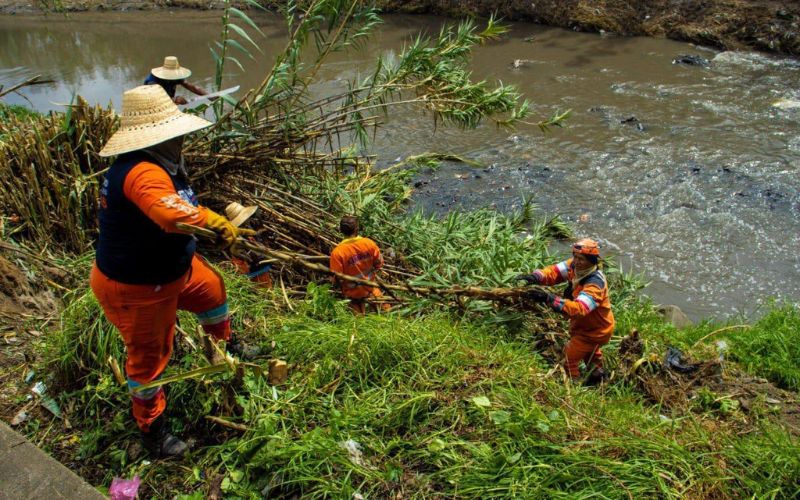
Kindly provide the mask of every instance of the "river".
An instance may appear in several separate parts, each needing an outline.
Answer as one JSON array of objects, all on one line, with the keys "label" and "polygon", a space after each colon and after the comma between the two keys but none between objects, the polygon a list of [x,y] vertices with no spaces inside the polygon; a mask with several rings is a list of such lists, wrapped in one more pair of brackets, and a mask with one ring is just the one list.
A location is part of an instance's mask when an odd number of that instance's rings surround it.
[{"label": "river", "polygon": [[[800,294],[800,110],[772,106],[779,99],[800,100],[800,61],[746,52],[718,52],[664,39],[612,37],[518,23],[504,40],[477,49],[472,66],[476,77],[515,83],[531,102],[536,120],[558,110],[574,110],[567,127],[544,135],[532,124],[508,132],[487,123],[472,132],[433,126],[432,118],[416,110],[394,111],[374,142],[381,164],[424,151],[453,152],[482,162],[484,169],[449,163],[417,180],[416,204],[438,214],[457,207],[495,206],[501,211],[518,207],[522,195],[532,196],[542,213],[560,214],[575,225],[578,235],[596,237],[626,268],[642,274],[651,283],[644,291],[658,303],[678,304],[692,319],[759,314],[769,297],[798,302]],[[175,55],[195,73],[190,81],[210,88],[214,66],[207,46],[219,35],[218,12],[167,11],[0,17],[0,86],[40,73],[56,83],[24,89],[22,96],[10,95],[5,102],[32,106],[40,111],[59,109],[77,93],[95,103],[119,105],[122,90],[136,85],[167,55]],[[436,17],[389,16],[366,49],[334,56],[322,69],[314,91],[323,94],[344,88],[348,79],[369,68],[377,55],[392,56],[419,30],[435,33],[445,20]],[[258,40],[264,52],[245,62],[245,74],[231,67],[226,82],[248,89],[257,85],[285,43],[284,26],[277,17],[256,16],[266,36]],[[712,62],[708,68],[672,64],[673,58],[686,53],[700,55]]]}]

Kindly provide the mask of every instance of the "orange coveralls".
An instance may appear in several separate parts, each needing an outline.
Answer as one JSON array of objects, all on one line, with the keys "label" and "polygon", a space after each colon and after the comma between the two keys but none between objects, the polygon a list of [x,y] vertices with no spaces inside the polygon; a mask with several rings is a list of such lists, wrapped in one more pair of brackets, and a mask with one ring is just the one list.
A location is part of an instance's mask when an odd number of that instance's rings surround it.
[{"label": "orange coveralls", "polygon": [[249,277],[252,282],[257,283],[261,288],[271,289],[273,285],[273,282],[269,271],[272,267],[268,265],[262,267],[254,266],[251,262],[246,259],[238,257],[233,257],[231,261],[238,272]]},{"label": "orange coveralls", "polygon": [[[614,330],[615,321],[611,308],[606,278],[601,270],[596,270],[581,280],[577,286],[568,288],[564,298],[556,297],[551,305],[556,310],[568,317],[570,322],[570,339],[565,347],[565,355],[567,371],[572,378],[580,377],[579,364],[582,359],[587,365],[591,363],[598,367],[602,366],[602,352],[600,347],[608,343]],[[548,286],[575,279],[575,272],[572,263],[572,258],[535,272],[539,277],[539,282],[543,285]]]},{"label": "orange coveralls", "polygon": [[[151,424],[166,408],[166,398],[162,387],[133,391],[139,386],[157,379],[165,368],[171,355],[178,308],[195,314],[206,333],[219,340],[228,340],[231,332],[225,286],[222,278],[206,261],[195,254],[192,258],[190,269],[181,277],[171,282],[155,285],[126,284],[109,278],[95,264],[90,274],[90,285],[108,320],[119,329],[127,348],[126,374],[133,407],[133,414],[140,429],[147,432]],[[175,225],[179,222],[205,227],[208,210],[190,203],[178,194],[168,174],[157,165],[147,162],[139,162],[125,177],[123,193],[141,212],[167,232],[178,232]]]},{"label": "orange coveralls", "polygon": [[[376,271],[382,267],[384,263],[380,250],[375,242],[368,238],[355,236],[344,240],[331,251],[330,262],[330,270],[366,280],[374,280]],[[350,299],[350,306],[357,314],[366,314],[366,298],[382,296],[382,292],[377,288],[345,281],[338,281],[340,285],[344,296]],[[389,310],[389,304],[383,304],[381,310]]]}]

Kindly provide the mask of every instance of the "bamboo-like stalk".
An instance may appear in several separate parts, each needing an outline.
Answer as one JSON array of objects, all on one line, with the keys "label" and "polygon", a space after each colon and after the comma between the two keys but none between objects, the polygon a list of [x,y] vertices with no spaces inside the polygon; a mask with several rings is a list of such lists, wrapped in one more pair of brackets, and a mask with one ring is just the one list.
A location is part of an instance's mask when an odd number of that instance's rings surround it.
[{"label": "bamboo-like stalk", "polygon": [[225,427],[242,432],[246,432],[250,430],[246,425],[234,423],[219,417],[210,415],[206,415],[205,419]]},{"label": "bamboo-like stalk", "polygon": [[[259,255],[298,265],[308,270],[334,276],[340,280],[381,289],[394,297],[394,292],[401,292],[430,297],[447,297],[460,296],[483,300],[498,301],[505,301],[509,299],[518,299],[524,297],[533,288],[529,287],[501,288],[484,288],[473,286],[428,287],[415,286],[407,282],[400,284],[391,284],[378,280],[373,281],[359,278],[334,271],[328,267],[314,262],[310,262],[299,255],[270,249],[263,245],[244,239],[238,239],[234,247],[245,249]],[[217,241],[217,234],[207,229],[182,223],[178,223],[176,227],[181,231],[199,236],[209,240]]]}]

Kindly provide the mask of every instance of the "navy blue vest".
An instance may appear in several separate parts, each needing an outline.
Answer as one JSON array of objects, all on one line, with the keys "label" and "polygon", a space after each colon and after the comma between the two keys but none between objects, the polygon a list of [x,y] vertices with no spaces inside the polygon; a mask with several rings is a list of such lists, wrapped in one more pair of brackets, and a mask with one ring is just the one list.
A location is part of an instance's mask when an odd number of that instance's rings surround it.
[{"label": "navy blue vest", "polygon": [[[166,284],[179,278],[189,270],[196,247],[196,240],[190,235],[165,232],[124,195],[123,188],[126,176],[137,165],[143,161],[156,162],[141,151],[120,155],[105,175],[100,192],[99,223],[99,238],[96,250],[96,264],[100,271],[113,280],[128,284]],[[167,172],[180,196],[196,206],[197,201],[187,181],[180,175],[172,175]]]},{"label": "navy blue vest", "polygon": [[174,98],[176,93],[176,87],[184,80],[163,80],[154,76],[151,72],[142,84],[146,85],[151,85],[156,84],[162,86],[166,92],[170,96],[168,97]]}]

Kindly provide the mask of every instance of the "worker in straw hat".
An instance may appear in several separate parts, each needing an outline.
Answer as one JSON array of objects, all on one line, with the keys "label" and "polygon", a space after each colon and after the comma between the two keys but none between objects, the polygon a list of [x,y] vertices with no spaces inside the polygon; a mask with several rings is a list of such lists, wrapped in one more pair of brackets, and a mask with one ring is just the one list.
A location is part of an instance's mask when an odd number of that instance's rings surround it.
[{"label": "worker in straw hat", "polygon": [[614,330],[615,322],[611,307],[606,277],[600,269],[600,254],[597,242],[585,237],[572,245],[572,258],[529,274],[518,275],[515,279],[524,281],[531,285],[541,285],[550,286],[567,281],[567,287],[562,297],[535,289],[530,291],[528,296],[531,300],[549,305],[555,310],[565,315],[570,321],[570,339],[565,347],[565,362],[567,371],[572,380],[580,377],[579,363],[583,360],[589,372],[585,382],[589,385],[596,384],[606,378],[602,365],[603,356],[600,347],[608,343]]},{"label": "worker in straw hat", "polygon": [[104,177],[100,191],[99,222],[99,238],[96,248],[96,258],[90,277],[90,285],[108,320],[119,329],[127,349],[126,375],[132,399],[133,415],[149,450],[159,455],[180,455],[186,451],[186,444],[166,431],[164,415],[166,400],[163,387],[136,389],[157,379],[166,367],[172,351],[177,309],[187,310],[195,314],[206,333],[215,339],[228,341],[227,349],[235,354],[244,346],[231,336],[231,323],[223,278],[206,262],[195,253],[196,239],[177,230],[176,223],[183,223],[214,230],[226,248],[233,247],[238,237],[255,232],[236,227],[226,218],[205,207],[200,206],[188,182],[182,154],[184,136],[212,124],[202,118],[180,112],[161,86],[141,86],[123,93],[120,128],[108,139],[99,156],[116,158]]},{"label": "worker in straw hat", "polygon": [[[264,288],[271,289],[273,284],[269,272],[272,266],[267,262],[263,262],[259,256],[250,254],[242,254],[240,251],[239,255],[234,255],[231,260],[238,271],[248,277],[255,283]],[[231,202],[226,206],[225,211],[226,216],[234,226],[239,227],[257,212],[257,206],[244,206],[236,202]]]},{"label": "worker in straw hat", "polygon": [[175,96],[178,84],[197,95],[207,95],[206,91],[199,87],[186,81],[186,79],[193,73],[187,68],[181,67],[176,56],[166,56],[162,67],[153,68],[148,76],[144,81],[144,85],[160,85],[173,100],[177,104],[187,104],[187,101],[183,96]]}]

